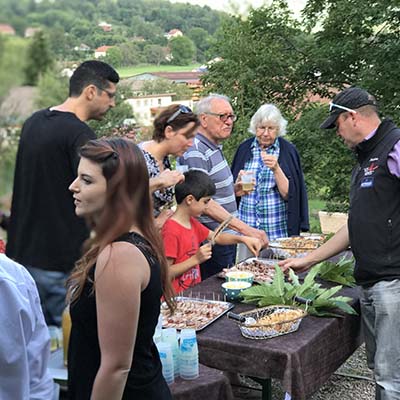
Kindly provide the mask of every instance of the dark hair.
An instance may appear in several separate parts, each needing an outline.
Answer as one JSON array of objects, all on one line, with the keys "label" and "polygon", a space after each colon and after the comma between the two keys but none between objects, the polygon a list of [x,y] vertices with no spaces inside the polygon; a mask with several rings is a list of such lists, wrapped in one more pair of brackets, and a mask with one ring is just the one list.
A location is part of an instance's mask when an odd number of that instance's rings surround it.
[{"label": "dark hair", "polygon": [[[193,131],[197,129],[200,124],[200,122],[196,114],[193,113],[190,109],[179,104],[175,104],[169,106],[165,109],[159,114],[158,114],[153,123],[153,139],[157,142],[162,142],[165,138],[165,128],[170,125],[174,131],[181,129],[191,122],[195,123]],[[189,112],[179,112],[172,120],[168,121],[181,107],[186,110],[189,110]]]},{"label": "dark hair", "polygon": [[91,84],[95,85],[98,88],[103,88],[108,89],[110,82],[117,84],[119,81],[119,75],[110,65],[101,61],[93,60],[89,61],[86,61],[79,65],[71,77],[69,83],[69,97],[78,97],[82,92],[84,88]]},{"label": "dark hair", "polygon": [[184,173],[185,179],[182,183],[178,183],[175,187],[175,195],[177,203],[181,204],[188,195],[192,195],[197,201],[204,197],[213,196],[216,192],[216,188],[214,183],[211,179],[205,172],[198,170],[190,170]]},{"label": "dark hair", "polygon": [[88,221],[92,226],[95,233],[94,238],[88,240],[86,244],[88,250],[77,263],[68,281],[69,293],[72,302],[80,296],[85,282],[88,278],[88,274],[94,265],[100,252],[108,245],[123,234],[129,231],[133,223],[137,225],[142,234],[149,243],[152,251],[161,266],[161,275],[165,299],[168,304],[173,308],[172,301],[173,293],[170,281],[167,274],[167,263],[164,253],[162,239],[154,223],[152,206],[149,189],[149,180],[147,166],[142,151],[131,141],[120,138],[90,140],[79,152],[82,157],[100,165],[107,184],[105,205],[98,222]]}]

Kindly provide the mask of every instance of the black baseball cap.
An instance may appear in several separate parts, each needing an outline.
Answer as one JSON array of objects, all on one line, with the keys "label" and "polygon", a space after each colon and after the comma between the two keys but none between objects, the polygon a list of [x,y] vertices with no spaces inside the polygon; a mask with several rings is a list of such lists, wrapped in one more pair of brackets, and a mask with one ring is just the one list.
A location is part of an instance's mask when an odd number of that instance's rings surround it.
[{"label": "black baseball cap", "polygon": [[370,94],[365,90],[358,87],[351,87],[342,91],[336,95],[330,104],[330,115],[320,126],[321,129],[330,129],[335,128],[335,123],[339,115],[344,112],[352,111],[363,106],[368,105],[378,106],[376,99]]}]

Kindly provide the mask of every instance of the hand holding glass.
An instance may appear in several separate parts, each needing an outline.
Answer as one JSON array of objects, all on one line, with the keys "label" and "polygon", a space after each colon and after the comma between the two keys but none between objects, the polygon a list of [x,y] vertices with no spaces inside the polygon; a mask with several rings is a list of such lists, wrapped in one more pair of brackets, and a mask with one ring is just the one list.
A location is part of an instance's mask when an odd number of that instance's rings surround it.
[{"label": "hand holding glass", "polygon": [[241,179],[242,187],[243,191],[249,192],[254,190],[255,185],[255,181],[254,172],[252,171],[245,171],[245,173],[241,175]]}]

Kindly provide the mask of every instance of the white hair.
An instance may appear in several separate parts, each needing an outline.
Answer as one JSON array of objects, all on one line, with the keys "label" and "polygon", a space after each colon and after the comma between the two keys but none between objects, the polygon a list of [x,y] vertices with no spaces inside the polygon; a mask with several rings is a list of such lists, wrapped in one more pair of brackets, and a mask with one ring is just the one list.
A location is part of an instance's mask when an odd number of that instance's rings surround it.
[{"label": "white hair", "polygon": [[196,105],[195,108],[195,113],[198,115],[205,113],[211,112],[212,102],[217,99],[221,100],[225,100],[226,102],[230,103],[230,99],[227,96],[219,94],[211,94],[206,97],[200,99]]},{"label": "white hair", "polygon": [[249,130],[252,134],[256,134],[256,129],[257,127],[267,123],[272,123],[278,126],[277,136],[283,136],[286,134],[287,120],[283,118],[282,114],[276,106],[272,104],[263,104],[256,112],[252,117],[250,123]]}]

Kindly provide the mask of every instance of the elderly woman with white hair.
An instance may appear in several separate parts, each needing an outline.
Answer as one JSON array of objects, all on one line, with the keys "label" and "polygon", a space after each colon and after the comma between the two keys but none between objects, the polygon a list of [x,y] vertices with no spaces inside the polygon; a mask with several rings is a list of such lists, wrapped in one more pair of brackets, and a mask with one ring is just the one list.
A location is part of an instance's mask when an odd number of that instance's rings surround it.
[{"label": "elderly woman with white hair", "polygon": [[255,135],[241,143],[237,150],[231,167],[233,176],[236,181],[240,181],[242,174],[253,171],[255,179],[255,186],[254,190],[239,198],[239,218],[248,225],[266,232],[270,241],[280,237],[297,235],[302,231],[309,230],[308,204],[306,188],[299,155],[294,145],[283,138],[286,132],[287,121],[283,118],[278,108],[272,104],[263,104],[251,118],[249,131]]}]

